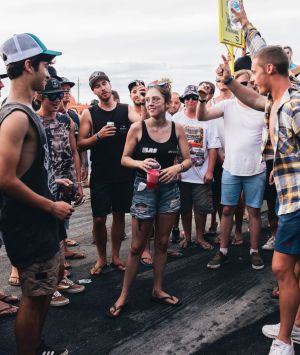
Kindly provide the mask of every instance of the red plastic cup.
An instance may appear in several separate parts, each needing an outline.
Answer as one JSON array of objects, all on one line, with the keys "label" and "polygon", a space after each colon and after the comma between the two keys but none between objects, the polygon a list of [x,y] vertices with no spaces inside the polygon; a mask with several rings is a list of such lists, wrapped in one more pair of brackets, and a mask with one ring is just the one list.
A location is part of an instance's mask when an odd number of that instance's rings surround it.
[{"label": "red plastic cup", "polygon": [[158,170],[154,169],[149,169],[147,172],[147,188],[152,189],[158,188],[157,187],[157,186],[159,180],[159,174],[160,174]]}]

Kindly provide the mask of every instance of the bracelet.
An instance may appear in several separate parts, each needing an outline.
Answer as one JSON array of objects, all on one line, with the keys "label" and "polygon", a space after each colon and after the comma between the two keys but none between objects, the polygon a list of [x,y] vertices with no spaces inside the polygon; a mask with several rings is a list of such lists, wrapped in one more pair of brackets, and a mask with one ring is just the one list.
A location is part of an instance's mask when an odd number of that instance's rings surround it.
[{"label": "bracelet", "polygon": [[232,81],[234,80],[234,77],[232,76],[231,75],[228,79],[223,82],[226,86],[227,85]]},{"label": "bracelet", "polygon": [[181,172],[183,172],[185,168],[182,162],[180,165],[181,169],[180,173]]},{"label": "bracelet", "polygon": [[100,141],[101,139],[98,132],[97,134],[96,132],[95,137],[96,137],[96,141]]},{"label": "bracelet", "polygon": [[199,99],[197,100],[201,103],[207,103],[207,100],[205,99]]}]

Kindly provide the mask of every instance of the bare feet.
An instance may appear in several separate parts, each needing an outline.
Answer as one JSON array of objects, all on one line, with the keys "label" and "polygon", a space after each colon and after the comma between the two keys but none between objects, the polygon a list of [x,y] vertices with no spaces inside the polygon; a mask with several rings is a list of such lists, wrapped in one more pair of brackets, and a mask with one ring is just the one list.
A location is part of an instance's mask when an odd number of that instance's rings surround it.
[{"label": "bare feet", "polygon": [[158,292],[153,291],[152,294],[151,300],[155,302],[164,304],[168,305],[172,305],[175,306],[180,304],[181,302],[178,298],[167,293],[163,291],[156,291]]},{"label": "bare feet", "polygon": [[244,242],[241,232],[236,232],[234,237],[231,243],[231,244],[236,246],[241,245],[244,243]]},{"label": "bare feet", "polygon": [[12,286],[20,286],[19,275],[17,268],[16,268],[12,266],[10,277],[9,276],[8,283]]},{"label": "bare feet", "polygon": [[141,257],[141,263],[145,266],[153,267],[151,266],[153,266],[153,262],[151,254],[148,252],[144,252]]},{"label": "bare feet", "polygon": [[111,266],[119,270],[120,271],[124,272],[125,270],[125,263],[123,262],[122,261],[119,257],[113,257],[112,259]]}]

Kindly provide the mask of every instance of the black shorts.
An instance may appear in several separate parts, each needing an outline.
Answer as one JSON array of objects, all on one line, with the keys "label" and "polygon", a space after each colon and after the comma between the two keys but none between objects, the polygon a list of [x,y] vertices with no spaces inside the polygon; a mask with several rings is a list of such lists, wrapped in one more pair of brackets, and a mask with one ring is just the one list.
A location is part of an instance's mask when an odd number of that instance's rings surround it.
[{"label": "black shorts", "polygon": [[264,200],[270,201],[273,202],[274,206],[275,206],[276,199],[277,197],[277,193],[276,189],[275,184],[271,185],[269,183],[269,178],[270,174],[273,169],[273,165],[274,161],[272,160],[267,160],[266,163],[266,182],[264,194]]},{"label": "black shorts", "polygon": [[222,175],[223,171],[222,164],[217,161],[215,165],[214,172],[214,180],[212,184],[213,204],[215,210],[216,210],[221,201],[221,187]]},{"label": "black shorts", "polygon": [[133,181],[119,182],[109,183],[103,182],[99,182],[95,181],[90,183],[91,201],[91,205],[92,209],[93,217],[102,217],[106,216],[112,212],[123,213],[128,213],[130,210],[132,200],[133,188]]}]

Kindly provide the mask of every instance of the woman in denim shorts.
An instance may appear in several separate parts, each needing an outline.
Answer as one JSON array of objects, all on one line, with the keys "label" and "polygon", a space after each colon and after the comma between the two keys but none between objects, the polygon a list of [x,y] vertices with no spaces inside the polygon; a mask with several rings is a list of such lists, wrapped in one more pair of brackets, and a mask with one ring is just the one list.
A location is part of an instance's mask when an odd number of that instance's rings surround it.
[{"label": "woman in denim shorts", "polygon": [[[126,167],[136,169],[137,173],[134,185],[133,199],[131,208],[132,222],[132,238],[131,249],[127,260],[125,274],[121,294],[114,305],[105,312],[108,317],[115,318],[119,316],[125,304],[132,284],[136,277],[141,256],[154,223],[155,223],[154,283],[151,300],[174,306],[181,304],[179,299],[166,293],[163,289],[163,274],[166,264],[168,240],[178,211],[180,207],[180,197],[176,177],[180,172],[188,170],[191,166],[188,143],[182,126],[166,120],[165,114],[171,101],[171,94],[167,84],[149,84],[145,100],[146,108],[150,118],[145,121],[133,123],[128,133],[121,163]],[[158,181],[151,184],[149,182],[149,170],[153,171],[155,169],[159,169]],[[174,165],[174,160],[179,148],[183,159],[182,163]]]}]

